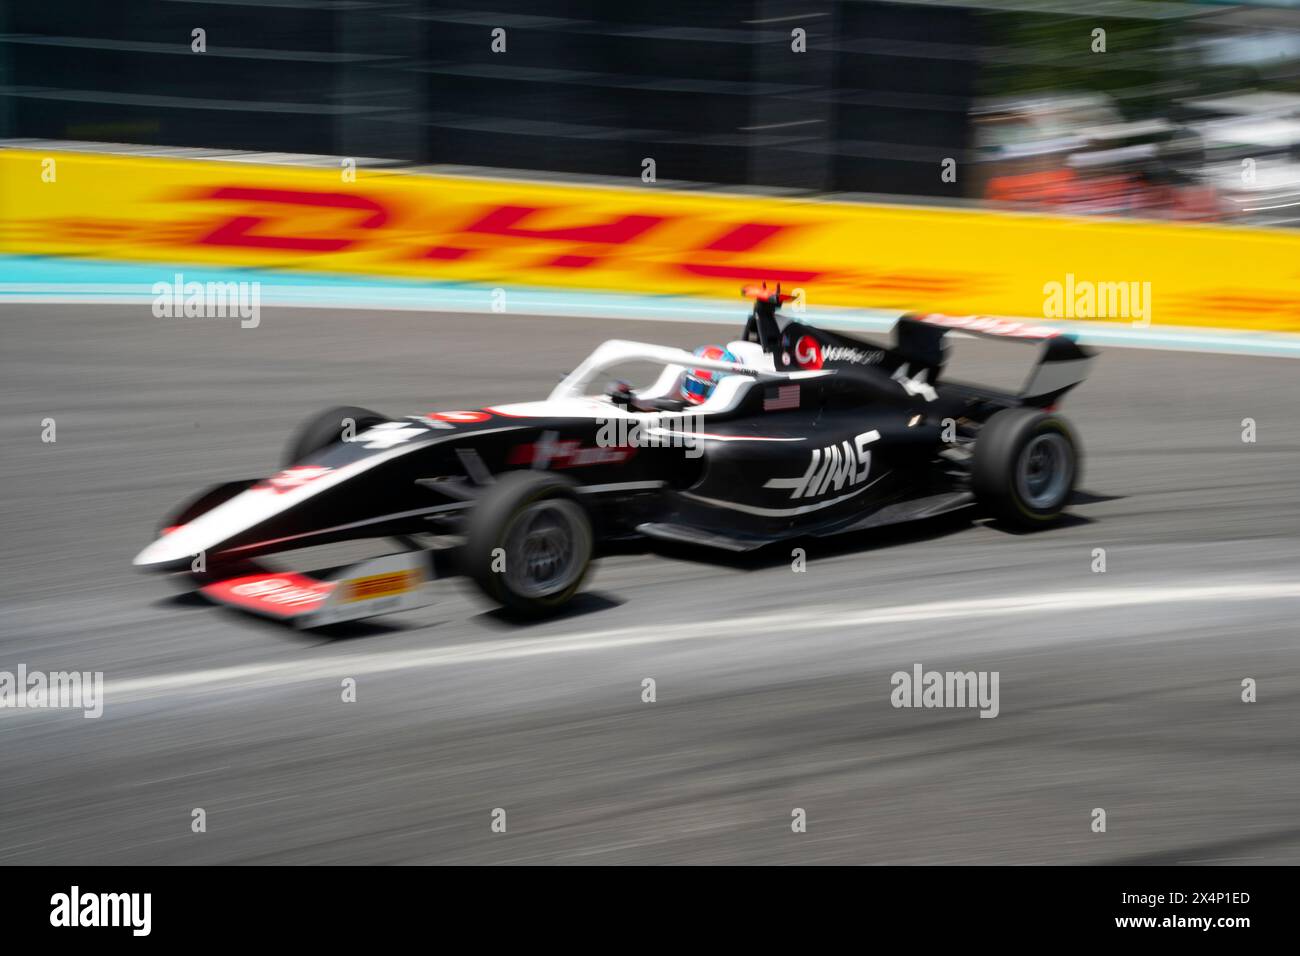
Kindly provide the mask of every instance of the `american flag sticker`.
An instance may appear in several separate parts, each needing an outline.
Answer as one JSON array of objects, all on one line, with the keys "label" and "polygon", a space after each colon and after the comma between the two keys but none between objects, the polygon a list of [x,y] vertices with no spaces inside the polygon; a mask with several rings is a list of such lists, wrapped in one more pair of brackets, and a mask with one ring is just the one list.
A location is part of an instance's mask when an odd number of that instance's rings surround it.
[{"label": "american flag sticker", "polygon": [[800,385],[780,385],[775,391],[769,390],[765,392],[763,405],[764,411],[774,411],[798,408],[800,403]]}]

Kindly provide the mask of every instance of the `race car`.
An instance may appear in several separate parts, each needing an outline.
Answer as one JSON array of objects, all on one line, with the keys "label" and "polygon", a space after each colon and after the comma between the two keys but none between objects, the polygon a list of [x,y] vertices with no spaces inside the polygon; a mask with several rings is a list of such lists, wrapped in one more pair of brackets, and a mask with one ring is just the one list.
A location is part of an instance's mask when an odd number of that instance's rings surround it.
[{"label": "race car", "polygon": [[[292,438],[279,473],[215,486],[177,510],[133,561],[138,567],[185,574],[212,600],[311,628],[416,607],[432,601],[431,579],[463,573],[491,599],[519,616],[559,610],[579,591],[594,557],[611,541],[640,537],[738,553],[792,539],[835,535],[972,508],[1024,528],[1047,525],[1065,510],[1080,472],[1081,452],[1075,432],[1054,410],[1061,397],[1084,379],[1093,354],[1053,326],[995,318],[910,314],[898,318],[887,346],[813,327],[780,311],[790,296],[765,284],[744,289],[754,304],[737,341],[696,352],[629,341],[607,340],[565,377],[544,400],[390,418],[362,407],[334,407],[309,419]],[[1025,386],[1016,394],[945,379],[946,336],[953,331],[1034,344],[1039,352]],[[336,571],[284,572],[264,563],[272,555],[352,539],[396,540],[402,549]],[[619,367],[646,363],[661,369],[653,384],[640,390],[610,376]]]}]

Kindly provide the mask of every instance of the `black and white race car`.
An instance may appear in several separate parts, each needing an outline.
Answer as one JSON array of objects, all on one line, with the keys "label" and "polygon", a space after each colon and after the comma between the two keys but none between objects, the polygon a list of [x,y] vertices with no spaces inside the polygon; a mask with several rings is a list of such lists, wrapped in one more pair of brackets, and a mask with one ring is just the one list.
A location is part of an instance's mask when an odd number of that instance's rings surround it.
[{"label": "black and white race car", "polygon": [[[1017,526],[1047,525],[1065,509],[1080,471],[1080,448],[1072,428],[1052,410],[1063,394],[1084,379],[1092,354],[1053,327],[993,318],[903,315],[887,347],[814,328],[779,312],[788,297],[765,286],[746,290],[755,303],[739,340],[727,344],[724,358],[616,339],[602,344],[541,401],[389,418],[360,407],[331,408],[308,421],[291,440],[283,470],[268,478],[229,482],[209,489],[166,520],[158,537],[134,558],[140,568],[186,573],[213,600],[313,628],[430,603],[430,579],[457,572],[471,577],[491,599],[520,614],[557,610],[577,592],[602,543],[637,536],[736,552],[794,538],[833,535],[975,507]],[[1033,343],[1040,353],[1024,388],[1017,394],[945,380],[946,336],[951,330]],[[403,549],[332,572],[284,572],[265,564],[266,556],[350,539],[396,539]],[[610,377],[618,367],[647,363],[662,369],[653,385],[640,391]],[[712,382],[706,396],[687,395],[683,382],[701,377]]]}]

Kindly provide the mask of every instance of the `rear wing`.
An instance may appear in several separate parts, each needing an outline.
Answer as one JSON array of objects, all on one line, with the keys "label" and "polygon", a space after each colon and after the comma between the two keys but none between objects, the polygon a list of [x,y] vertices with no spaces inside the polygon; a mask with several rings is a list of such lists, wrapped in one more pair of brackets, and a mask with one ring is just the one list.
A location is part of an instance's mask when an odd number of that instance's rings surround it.
[{"label": "rear wing", "polygon": [[900,318],[894,328],[894,354],[906,362],[934,370],[936,379],[946,360],[945,336],[952,330],[984,337],[1024,342],[1039,346],[1040,351],[1034,366],[1021,390],[1015,397],[1024,405],[1043,407],[1050,405],[1086,378],[1095,353],[1078,344],[1074,335],[1052,326],[1026,321],[993,317],[908,314]]}]

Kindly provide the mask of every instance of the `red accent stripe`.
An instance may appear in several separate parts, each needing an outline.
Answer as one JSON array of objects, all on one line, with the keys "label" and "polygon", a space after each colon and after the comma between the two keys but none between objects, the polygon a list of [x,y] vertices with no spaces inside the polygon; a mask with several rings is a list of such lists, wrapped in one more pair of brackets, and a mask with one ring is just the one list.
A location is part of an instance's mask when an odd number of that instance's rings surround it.
[{"label": "red accent stripe", "polygon": [[200,588],[200,593],[213,600],[277,618],[288,619],[316,610],[335,587],[335,582],[323,581],[303,574],[262,572],[216,582]]}]

